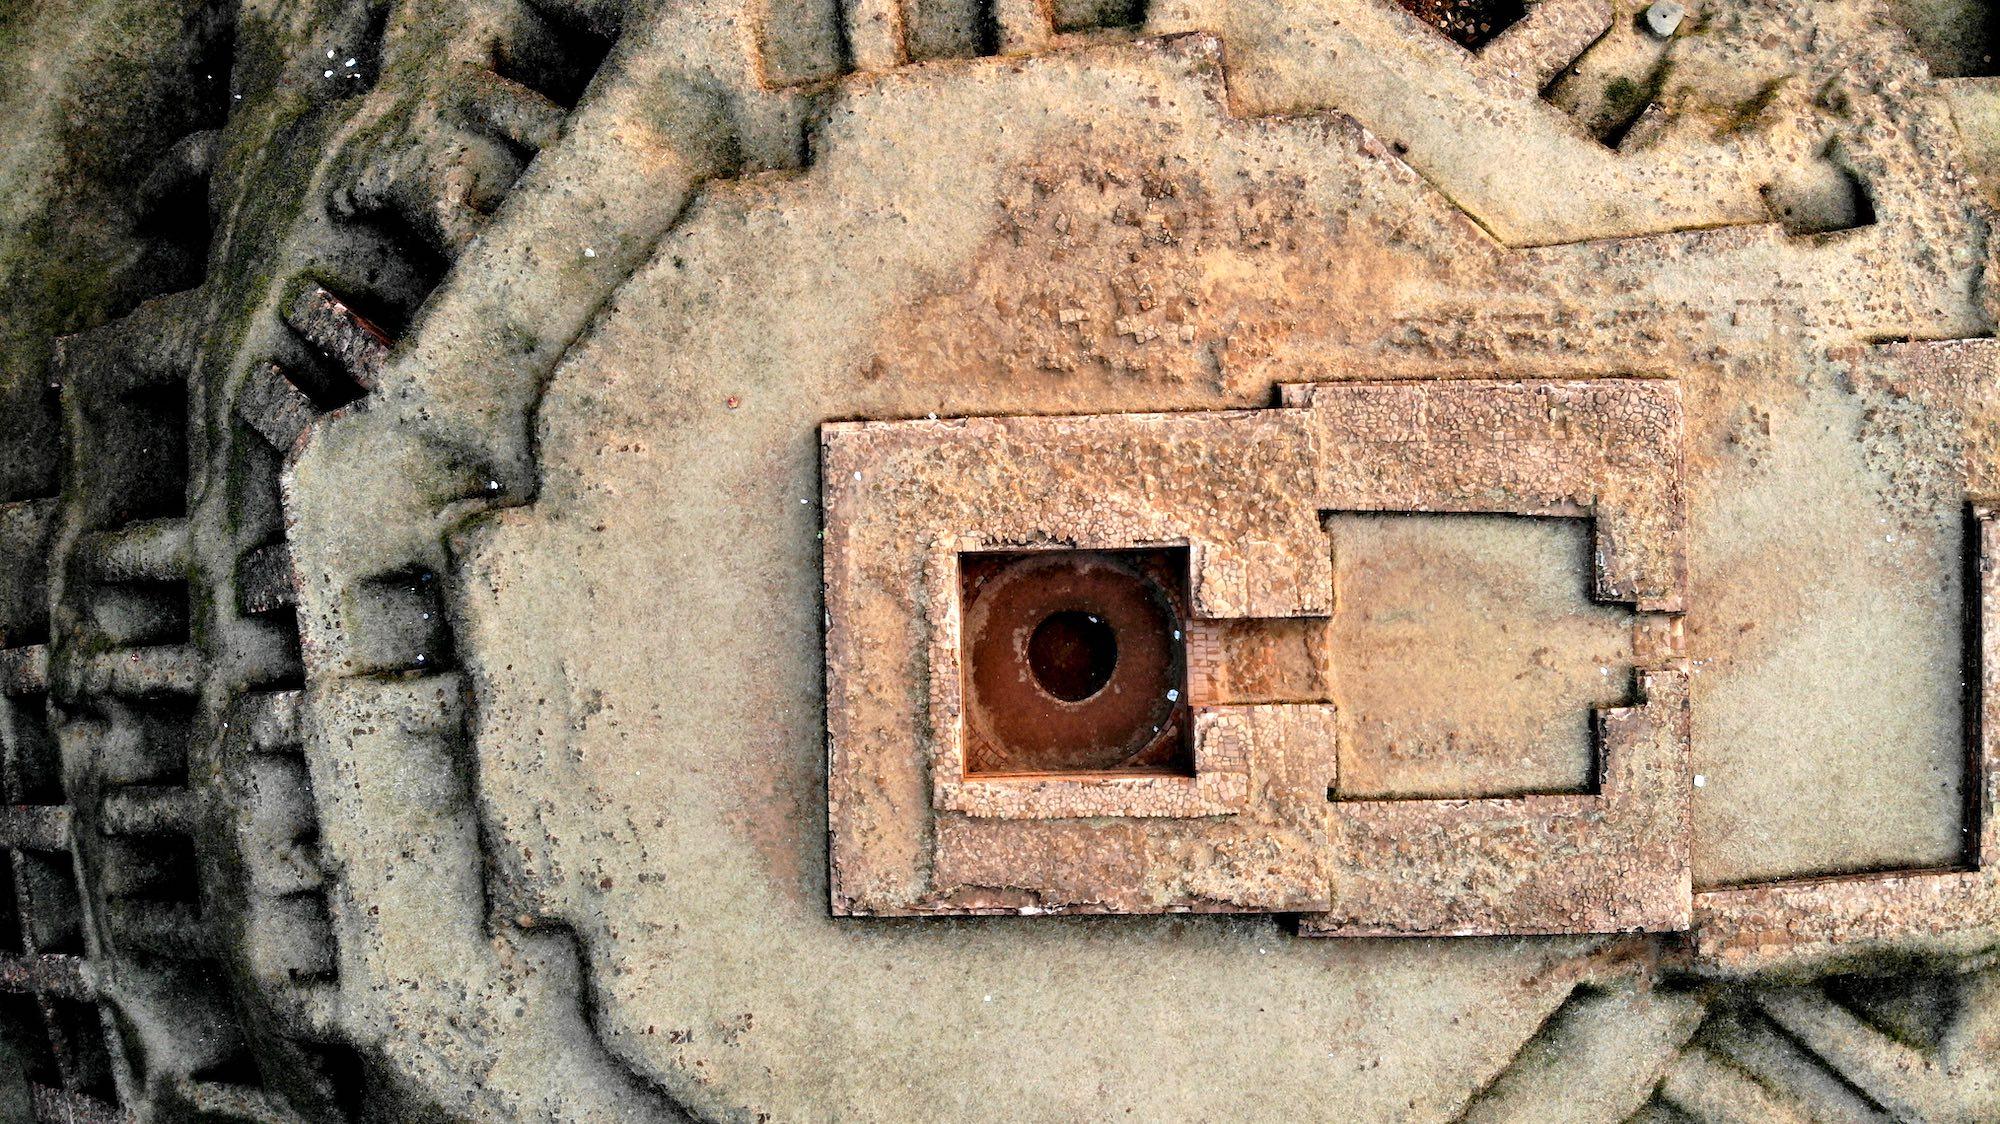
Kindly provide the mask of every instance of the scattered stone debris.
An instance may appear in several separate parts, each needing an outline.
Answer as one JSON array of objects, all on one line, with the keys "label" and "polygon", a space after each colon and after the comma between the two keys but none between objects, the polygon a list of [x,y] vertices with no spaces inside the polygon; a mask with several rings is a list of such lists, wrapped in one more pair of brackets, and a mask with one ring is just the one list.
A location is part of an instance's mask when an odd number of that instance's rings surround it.
[{"label": "scattered stone debris", "polygon": [[1476,50],[1526,14],[1526,7],[1518,0],[1397,0],[1403,7],[1468,49]]}]

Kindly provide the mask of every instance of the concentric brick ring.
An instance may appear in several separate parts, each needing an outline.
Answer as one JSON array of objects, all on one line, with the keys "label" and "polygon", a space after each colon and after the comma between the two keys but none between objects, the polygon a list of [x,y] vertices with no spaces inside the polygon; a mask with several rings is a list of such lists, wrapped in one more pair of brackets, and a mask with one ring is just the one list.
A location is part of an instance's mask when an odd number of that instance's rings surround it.
[{"label": "concentric brick ring", "polygon": [[966,565],[964,644],[967,718],[973,735],[968,773],[1033,773],[1181,766],[1186,699],[1182,599],[1171,590],[1171,575],[1143,552],[1066,552],[974,557]]}]

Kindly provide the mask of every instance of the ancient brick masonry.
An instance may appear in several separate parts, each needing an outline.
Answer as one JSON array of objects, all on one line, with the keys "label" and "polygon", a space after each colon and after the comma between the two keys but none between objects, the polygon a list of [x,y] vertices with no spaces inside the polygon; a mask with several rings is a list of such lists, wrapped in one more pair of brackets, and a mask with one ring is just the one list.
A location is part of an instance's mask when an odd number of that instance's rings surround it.
[{"label": "ancient brick masonry", "polygon": [[[835,912],[861,914],[1229,910],[1307,912],[1307,933],[1556,932],[1686,928],[1690,898],[1686,821],[1688,733],[1683,675],[1669,666],[1643,676],[1644,705],[1602,713],[1599,785],[1589,794],[1490,800],[1342,802],[1339,798],[1332,700],[1252,705],[1197,699],[1192,775],[1154,770],[968,778],[958,559],[976,551],[1187,548],[1191,612],[1174,639],[1214,621],[1327,616],[1334,611],[1331,556],[1319,519],[1325,511],[1496,512],[1590,517],[1596,530],[1595,590],[1651,613],[1681,610],[1685,585],[1678,387],[1667,381],[1607,380],[1570,382],[1353,383],[1287,387],[1276,410],[835,424],[824,427],[832,887]],[[1217,681],[1217,650],[1204,640],[1189,654],[1198,682]]]},{"label": "ancient brick masonry", "polygon": [[[972,549],[1188,545],[1193,612],[1202,618],[1322,615],[1331,609],[1331,570],[1313,507],[1295,501],[1315,486],[1307,411],[1272,411],[834,425],[823,430],[828,512],[829,670],[836,910],[857,913],[1311,909],[1325,906],[1324,805],[1334,766],[1328,707],[1225,708],[1195,722],[1196,775],[961,782],[957,615],[951,611],[957,556]],[[1247,758],[1247,780],[1232,780],[1233,766],[1201,774],[1200,763]],[[1304,726],[1318,727],[1317,737],[1286,736]]]}]

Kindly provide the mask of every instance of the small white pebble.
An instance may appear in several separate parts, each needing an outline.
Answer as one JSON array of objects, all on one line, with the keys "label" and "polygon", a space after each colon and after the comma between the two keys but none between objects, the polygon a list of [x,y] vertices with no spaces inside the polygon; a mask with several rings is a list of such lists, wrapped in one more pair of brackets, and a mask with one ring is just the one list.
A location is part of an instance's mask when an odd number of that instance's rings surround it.
[{"label": "small white pebble", "polygon": [[993,996],[990,994],[983,996],[983,1001],[989,1003],[993,1001]]},{"label": "small white pebble", "polygon": [[587,258],[594,258],[596,255],[594,248],[590,247],[585,247],[583,250],[583,255]]},{"label": "small white pebble", "polygon": [[1693,778],[1693,783],[1695,787],[1702,788],[1706,786],[1708,778],[1702,774],[1696,774]]},{"label": "small white pebble", "polygon": [[344,66],[350,68],[357,66],[357,59],[350,57],[345,61]]},{"label": "small white pebble", "polygon": [[862,474],[859,470],[853,473],[853,479],[858,482],[862,480]]},{"label": "small white pebble", "polygon": [[336,51],[330,48],[325,55],[330,60],[336,58]]},{"label": "small white pebble", "polygon": [[497,480],[489,480],[487,486],[489,490],[494,491],[499,490],[500,486]]},{"label": "small white pebble", "polygon": [[331,69],[323,71],[323,77],[327,78],[331,78],[334,73]]},{"label": "small white pebble", "polygon": [[1169,701],[1177,701],[1179,697],[1179,693],[1178,689],[1170,689],[1166,696]]}]

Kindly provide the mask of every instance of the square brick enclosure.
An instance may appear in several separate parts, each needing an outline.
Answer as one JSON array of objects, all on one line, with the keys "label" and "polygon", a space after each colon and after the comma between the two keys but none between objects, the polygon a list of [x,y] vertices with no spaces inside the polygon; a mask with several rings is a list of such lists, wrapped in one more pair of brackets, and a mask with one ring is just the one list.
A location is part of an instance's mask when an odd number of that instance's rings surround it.
[{"label": "square brick enclosure", "polygon": [[1185,548],[1121,551],[1052,550],[960,554],[961,646],[958,654],[965,709],[961,767],[966,778],[1031,777],[1041,774],[1194,775],[1187,677],[1188,557]]},{"label": "square brick enclosure", "polygon": [[823,427],[832,906],[837,914],[1243,911],[1302,912],[1313,934],[1570,932],[1685,928],[1689,914],[1685,677],[1669,667],[1641,671],[1642,705],[1598,712],[1599,775],[1588,793],[1482,800],[1340,801],[1333,699],[1239,705],[1216,689],[1258,646],[1213,644],[1216,628],[1334,613],[1333,571],[1324,512],[1494,512],[1591,519],[1596,597],[1632,603],[1649,630],[1682,608],[1685,582],[1679,390],[1657,379],[1550,382],[1345,383],[1286,386],[1277,408],[1220,412],[839,423]]}]

